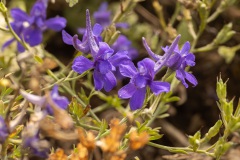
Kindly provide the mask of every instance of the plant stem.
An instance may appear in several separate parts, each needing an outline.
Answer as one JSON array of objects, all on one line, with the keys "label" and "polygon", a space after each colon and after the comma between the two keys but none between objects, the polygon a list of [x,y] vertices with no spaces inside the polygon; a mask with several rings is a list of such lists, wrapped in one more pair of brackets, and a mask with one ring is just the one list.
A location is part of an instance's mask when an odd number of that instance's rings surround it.
[{"label": "plant stem", "polygon": [[[86,106],[86,104],[77,96],[75,94],[69,87],[62,83],[63,84],[61,84],[64,90],[68,92],[71,96],[76,97],[77,101],[83,106]],[[89,112],[93,119],[94,118],[97,122],[101,123],[101,121],[99,119],[92,110],[89,110]],[[53,79],[57,81],[59,80],[54,74],[51,70],[47,70],[47,72]]]}]

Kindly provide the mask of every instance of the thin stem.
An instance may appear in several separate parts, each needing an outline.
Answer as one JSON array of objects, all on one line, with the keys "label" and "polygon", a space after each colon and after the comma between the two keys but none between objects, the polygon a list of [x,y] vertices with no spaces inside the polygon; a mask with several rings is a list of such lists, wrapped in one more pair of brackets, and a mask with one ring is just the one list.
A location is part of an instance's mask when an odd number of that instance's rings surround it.
[{"label": "thin stem", "polygon": [[4,27],[1,27],[0,25],[0,30],[1,30],[5,32],[9,32],[10,30]]},{"label": "thin stem", "polygon": [[[75,94],[69,87],[62,83],[63,84],[61,84],[64,90],[68,92],[71,96],[76,97],[77,101],[83,106],[86,106],[86,104],[77,96]],[[99,119],[92,110],[89,110],[89,112],[93,119],[94,118],[97,122],[101,123],[101,121]],[[55,76],[51,70],[47,70],[47,72],[54,80],[58,81],[59,79]]]},{"label": "thin stem", "polygon": [[173,26],[174,22],[175,24],[176,19],[179,14],[180,10],[180,3],[177,1],[176,5],[175,10],[170,20],[169,25],[169,26]]}]

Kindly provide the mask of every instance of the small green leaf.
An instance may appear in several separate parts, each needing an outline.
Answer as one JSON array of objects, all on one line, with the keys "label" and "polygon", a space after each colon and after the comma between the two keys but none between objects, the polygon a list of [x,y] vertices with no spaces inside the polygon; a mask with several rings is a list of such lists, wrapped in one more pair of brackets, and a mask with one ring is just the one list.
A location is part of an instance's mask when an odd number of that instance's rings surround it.
[{"label": "small green leaf", "polygon": [[69,3],[69,7],[73,7],[74,5],[78,3],[78,0],[66,0],[67,3]]}]

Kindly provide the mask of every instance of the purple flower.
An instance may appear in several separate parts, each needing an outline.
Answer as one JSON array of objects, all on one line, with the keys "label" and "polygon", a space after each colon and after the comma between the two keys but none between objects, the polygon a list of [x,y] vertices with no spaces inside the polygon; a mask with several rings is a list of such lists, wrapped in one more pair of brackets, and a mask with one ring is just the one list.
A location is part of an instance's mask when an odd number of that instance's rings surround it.
[{"label": "purple flower", "polygon": [[[111,20],[111,12],[107,10],[108,8],[108,4],[107,2],[103,2],[100,6],[98,10],[99,11],[94,12],[93,16],[96,23],[97,23],[104,27],[104,28],[108,26],[112,23]],[[116,27],[121,28],[128,28],[128,24],[126,23],[116,23]]]},{"label": "purple flower", "polygon": [[97,90],[101,90],[103,87],[108,93],[114,87],[116,86],[116,78],[113,73],[113,71],[115,71],[117,66],[119,66],[122,62],[127,61],[130,59],[128,56],[126,51],[120,51],[113,55],[113,49],[111,49],[107,43],[103,42],[99,42],[99,46],[97,46],[96,51],[97,51],[93,56],[93,61],[90,60],[83,56],[80,56],[76,58],[75,59],[72,66],[72,69],[76,72],[80,74],[90,69],[94,69],[93,76],[95,88]]},{"label": "purple flower", "polygon": [[185,69],[188,66],[194,66],[195,64],[195,56],[191,53],[190,52],[190,43],[188,42],[186,42],[183,46],[181,50],[179,50],[178,44],[179,38],[180,40],[180,36],[181,35],[177,36],[170,47],[166,46],[167,47],[161,48],[163,49],[165,53],[163,56],[157,55],[151,51],[150,47],[147,44],[144,38],[143,39],[143,43],[149,55],[156,61],[157,61],[155,67],[155,72],[157,72],[164,66],[169,67],[171,70],[176,71],[176,78],[181,81],[183,85],[187,88],[188,88],[188,84],[186,83],[185,79],[189,82],[195,86],[197,85],[197,81],[195,77],[190,73],[186,72]]},{"label": "purple flower", "polygon": [[[66,19],[62,17],[58,17],[47,19],[46,18],[47,1],[45,0],[38,0],[33,6],[30,12],[30,15],[18,8],[13,8],[11,11],[11,16],[12,16],[14,20],[11,24],[11,25],[13,29],[19,37],[31,46],[35,46],[41,43],[43,38],[42,35],[45,30],[50,29],[57,31],[59,31],[63,29],[66,25]],[[15,39],[11,39],[4,44],[2,48],[3,49],[12,43]],[[19,42],[17,46],[19,52],[23,52],[24,48]]]},{"label": "purple flower", "polygon": [[[26,92],[21,90],[21,92],[22,96],[30,102],[38,106],[42,107],[46,106],[46,110],[48,114],[53,115],[53,111],[51,106],[47,103],[47,101],[46,97],[37,96]],[[50,95],[53,101],[58,107],[62,109],[66,109],[67,108],[69,103],[68,99],[64,96],[60,96],[58,92],[58,87],[59,86],[55,85],[52,90]]]},{"label": "purple flower", "polygon": [[0,144],[4,143],[4,142],[9,134],[9,132],[6,124],[2,116],[0,116]]},{"label": "purple flower", "polygon": [[49,147],[50,147],[49,143],[45,140],[41,140],[39,137],[39,127],[38,123],[34,123],[30,122],[24,129],[22,132],[23,147],[25,148],[29,148],[31,153],[36,156],[44,158],[46,158],[48,157]]},{"label": "purple flower", "polygon": [[78,38],[78,35],[74,35],[73,37],[65,31],[63,29],[62,34],[63,42],[69,45],[73,45],[75,49],[84,53],[88,53],[91,52],[92,54],[96,54],[95,48],[96,48],[99,43],[100,42],[102,41],[102,37],[99,35],[101,34],[103,29],[101,25],[99,24],[95,24],[92,30],[91,23],[90,17],[89,10],[86,10],[86,29],[84,30],[84,34],[81,42]]},{"label": "purple flower", "polygon": [[166,82],[154,81],[155,72],[154,69],[155,62],[148,58],[146,58],[139,62],[138,63],[138,69],[136,68],[132,62],[127,64],[124,64],[120,65],[120,71],[123,76],[131,78],[130,82],[126,85],[121,88],[118,92],[118,96],[123,99],[127,99],[130,98],[130,108],[133,110],[140,109],[142,106],[145,98],[147,85],[148,86],[149,86],[152,92],[156,95],[157,95],[163,92],[168,92],[170,89],[170,84]]},{"label": "purple flower", "polygon": [[132,44],[130,40],[128,40],[126,36],[122,35],[120,35],[111,47],[115,52],[122,51],[128,51],[128,54],[131,59],[133,59],[137,58],[138,54],[138,52],[133,46],[132,48]]}]

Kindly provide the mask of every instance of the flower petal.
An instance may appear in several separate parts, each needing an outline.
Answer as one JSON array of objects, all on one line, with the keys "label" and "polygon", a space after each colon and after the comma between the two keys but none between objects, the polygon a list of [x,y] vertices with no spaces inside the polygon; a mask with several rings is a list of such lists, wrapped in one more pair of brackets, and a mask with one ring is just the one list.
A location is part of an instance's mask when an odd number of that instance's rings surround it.
[{"label": "flower petal", "polygon": [[101,73],[95,70],[94,71],[93,76],[95,89],[97,90],[101,90],[102,89],[104,84],[103,83],[103,78]]},{"label": "flower petal", "polygon": [[138,65],[138,69],[140,73],[140,74],[145,75],[151,75],[149,76],[153,79],[155,75],[154,69],[155,63],[154,61],[149,58],[146,58],[141,61],[139,61],[137,65]]},{"label": "flower petal", "polygon": [[20,91],[21,95],[30,102],[34,104],[39,106],[43,106],[46,101],[45,97],[38,96],[25,92],[27,91],[21,90]]},{"label": "flower petal", "polygon": [[137,89],[135,93],[133,95],[130,100],[130,106],[131,110],[135,110],[140,109],[143,105],[144,99],[145,101],[146,88],[140,88],[142,89]]},{"label": "flower petal", "polygon": [[30,46],[35,46],[41,43],[42,41],[42,31],[40,29],[32,27],[29,27],[25,30],[24,30],[23,36],[24,34],[24,39],[28,44],[29,42]]},{"label": "flower petal", "polygon": [[176,70],[179,69],[179,68],[181,65],[183,61],[183,59],[181,55],[177,53],[174,53],[168,60],[166,64],[166,66],[172,69],[172,70]]},{"label": "flower petal", "polygon": [[186,77],[185,77],[192,85],[193,83],[193,87],[194,87],[198,84],[197,80],[193,74],[192,76],[192,74],[185,71]]},{"label": "flower petal", "polygon": [[15,41],[14,37],[13,39],[11,39],[5,42],[2,46],[1,51],[2,51],[7,47],[13,42]]},{"label": "flower petal", "polygon": [[99,70],[101,74],[105,74],[112,70],[112,65],[106,60],[102,61],[101,61],[99,65]]},{"label": "flower petal", "polygon": [[111,91],[113,87],[115,87],[117,83],[116,78],[112,72],[109,72],[105,74],[104,77],[104,88],[106,92],[107,92]]},{"label": "flower petal", "polygon": [[30,17],[29,17],[27,13],[18,8],[15,8],[11,9],[11,15],[15,22],[16,21],[20,21],[21,22],[28,21]]},{"label": "flower petal", "polygon": [[188,84],[186,83],[185,78],[186,75],[185,74],[186,72],[184,70],[180,69],[176,71],[176,77],[180,82],[181,80],[182,84],[186,87],[184,88],[188,88]]},{"label": "flower petal", "polygon": [[120,65],[121,64],[126,64],[126,61],[130,61],[131,60],[129,56],[128,57],[128,52],[126,51],[118,51],[118,52],[109,58],[109,60],[112,64],[112,65],[116,66],[115,67]]},{"label": "flower petal", "polygon": [[82,42],[79,40],[77,35],[74,35],[73,38],[73,45],[75,49],[84,53],[88,53],[90,49],[89,48],[88,41],[86,40]]},{"label": "flower petal", "polygon": [[138,73],[137,69],[136,68],[133,63],[133,62],[130,61],[129,63],[125,64],[121,64],[119,67],[120,72],[123,76],[131,78]]},{"label": "flower petal", "polygon": [[152,92],[156,95],[157,95],[163,92],[169,92],[170,88],[170,84],[167,82],[152,81],[150,85],[150,88]]},{"label": "flower petal", "polygon": [[88,42],[92,55],[94,56],[98,53],[99,49],[99,48],[95,40],[92,32],[91,23],[89,10],[87,8],[86,13],[86,26],[87,32]]},{"label": "flower petal", "polygon": [[100,24],[96,23],[93,28],[93,34],[96,36],[100,36],[103,30],[103,28]]},{"label": "flower petal", "polygon": [[142,41],[144,46],[146,50],[150,56],[151,57],[156,61],[160,59],[161,56],[156,54],[153,52],[151,50],[144,37],[142,37]]},{"label": "flower petal", "polygon": [[63,42],[69,45],[73,45],[73,37],[64,30],[62,30],[62,36]]},{"label": "flower petal", "polygon": [[22,43],[21,45],[18,41],[17,44],[17,48],[18,52],[22,53],[23,51],[24,53],[25,49],[22,45]]},{"label": "flower petal", "polygon": [[97,57],[95,59],[101,58],[104,59],[108,59],[114,52],[115,51],[111,48],[110,48],[108,44],[104,42],[99,42],[99,50],[97,54]]},{"label": "flower petal", "polygon": [[56,18],[51,18],[45,21],[45,26],[46,24],[47,28],[49,28],[56,31],[59,31],[66,27],[66,19],[62,17],[54,17]]},{"label": "flower petal", "polygon": [[92,68],[93,68],[93,62],[88,59],[87,58],[83,56],[78,56],[80,57],[75,58],[74,63],[73,61],[72,69],[76,72],[80,74],[81,74],[86,71]]},{"label": "flower petal", "polygon": [[181,49],[180,54],[183,56],[188,54],[191,48],[190,44],[187,40],[187,43],[186,41]]},{"label": "flower petal", "polygon": [[121,88],[118,92],[118,94],[119,98],[123,99],[127,99],[132,97],[132,96],[136,91],[137,89],[133,83],[130,83],[126,85]]}]

